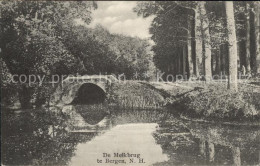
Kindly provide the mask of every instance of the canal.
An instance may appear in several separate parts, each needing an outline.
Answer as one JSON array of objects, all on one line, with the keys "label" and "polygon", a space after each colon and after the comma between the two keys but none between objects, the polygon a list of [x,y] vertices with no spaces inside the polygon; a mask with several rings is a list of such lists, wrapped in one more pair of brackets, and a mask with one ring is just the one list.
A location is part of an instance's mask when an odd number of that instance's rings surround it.
[{"label": "canal", "polygon": [[2,164],[7,165],[73,165],[77,166],[84,165],[145,165],[165,166],[178,165],[260,165],[260,132],[258,127],[248,126],[238,126],[204,123],[194,122],[181,119],[175,116],[167,110],[117,110],[103,106],[95,105],[69,105],[62,108],[45,108],[30,110],[2,110],[2,152]]}]

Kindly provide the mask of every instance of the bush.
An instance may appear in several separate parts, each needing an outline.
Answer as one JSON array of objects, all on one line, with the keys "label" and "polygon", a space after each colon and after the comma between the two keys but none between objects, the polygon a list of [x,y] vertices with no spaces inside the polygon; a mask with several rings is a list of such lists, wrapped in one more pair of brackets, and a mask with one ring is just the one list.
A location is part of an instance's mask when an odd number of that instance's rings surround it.
[{"label": "bush", "polygon": [[171,107],[177,107],[178,109],[177,111],[182,114],[193,117],[206,118],[222,119],[235,120],[241,120],[249,118],[250,119],[257,119],[260,117],[260,113],[259,109],[260,107],[260,103],[258,99],[260,98],[260,93],[252,92],[248,88],[244,88],[238,92],[233,92],[227,90],[221,86],[215,86],[210,86],[202,90],[195,90],[180,96],[180,97],[172,99],[170,103]]},{"label": "bush", "polygon": [[157,108],[164,103],[164,99],[161,94],[157,91],[150,88],[146,85],[133,81],[125,81],[127,82],[118,83],[113,86],[111,90],[111,93],[109,97],[109,102],[112,103],[121,108],[139,108],[143,109],[148,108]]}]

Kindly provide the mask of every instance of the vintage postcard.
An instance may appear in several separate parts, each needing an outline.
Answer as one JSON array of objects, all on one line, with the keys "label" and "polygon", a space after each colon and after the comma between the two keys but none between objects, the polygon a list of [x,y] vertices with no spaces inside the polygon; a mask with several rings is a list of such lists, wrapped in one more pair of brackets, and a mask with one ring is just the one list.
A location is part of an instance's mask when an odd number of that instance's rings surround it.
[{"label": "vintage postcard", "polygon": [[1,89],[1,165],[10,166],[24,165],[37,166],[164,166],[187,165],[193,166],[210,165],[255,165],[260,165],[260,18],[260,1],[51,1],[1,0],[0,5],[0,53]]}]

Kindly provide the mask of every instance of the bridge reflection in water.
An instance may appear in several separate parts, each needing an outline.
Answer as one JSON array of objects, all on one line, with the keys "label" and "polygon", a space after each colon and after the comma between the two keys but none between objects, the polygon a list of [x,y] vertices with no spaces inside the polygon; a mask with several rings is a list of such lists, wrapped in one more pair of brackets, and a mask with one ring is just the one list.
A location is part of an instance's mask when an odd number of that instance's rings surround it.
[{"label": "bridge reflection in water", "polygon": [[[112,153],[140,153],[146,164],[159,165],[230,165],[255,165],[259,164],[259,139],[259,128],[253,127],[239,127],[197,123],[182,120],[175,117],[166,110],[136,110],[118,111],[108,110],[105,105],[85,106],[76,106],[68,105],[61,109],[55,108],[44,110],[35,110],[24,112],[17,114],[12,112],[4,111],[2,114],[4,121],[2,121],[3,130],[2,149],[2,162],[6,165],[74,165],[78,165],[79,163],[96,165],[96,158],[102,158],[103,152]],[[128,158],[124,158],[127,162]]]}]

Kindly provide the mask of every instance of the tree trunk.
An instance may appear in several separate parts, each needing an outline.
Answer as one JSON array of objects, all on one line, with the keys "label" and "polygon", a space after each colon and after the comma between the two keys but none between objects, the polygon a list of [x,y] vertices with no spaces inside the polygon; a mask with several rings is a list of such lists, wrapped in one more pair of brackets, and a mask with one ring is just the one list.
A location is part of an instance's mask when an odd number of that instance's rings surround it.
[{"label": "tree trunk", "polygon": [[217,55],[216,54],[212,54],[211,65],[211,70],[213,74],[217,71],[215,70],[216,68],[216,61]]},{"label": "tree trunk", "polygon": [[221,75],[224,75],[225,71],[225,57],[224,50],[224,46],[222,43],[220,46],[221,59],[221,63],[220,61],[221,65]]},{"label": "tree trunk", "polygon": [[189,78],[193,77],[194,75],[193,63],[192,56],[192,41],[191,30],[190,26],[191,28],[191,23],[189,19],[188,21],[188,28],[189,26],[188,30],[189,28],[187,39],[187,46],[188,50],[187,51],[187,55],[189,63]]},{"label": "tree trunk", "polygon": [[243,41],[241,41],[237,43],[238,50],[239,64],[238,70],[241,72],[243,70],[244,62],[244,56],[245,54],[243,52],[243,46],[244,48],[243,43],[244,45]]},{"label": "tree trunk", "polygon": [[185,79],[186,71],[186,48],[184,44],[183,49],[183,76]]},{"label": "tree trunk", "polygon": [[237,45],[237,65],[239,72],[242,68],[241,62],[242,64],[241,59],[242,59],[241,56],[240,52],[241,48],[240,50],[240,43],[242,42],[238,42]]},{"label": "tree trunk", "polygon": [[191,23],[190,32],[191,30],[191,35],[192,39],[191,37],[192,55],[193,67],[193,71],[194,77],[198,78],[197,77],[199,76],[197,71],[198,69],[198,67],[196,61],[196,46],[195,31],[195,11],[192,16]]},{"label": "tree trunk", "polygon": [[189,62],[189,78],[191,78],[195,76],[194,71],[194,65],[192,57],[192,50],[191,43],[192,42],[188,43],[188,50],[187,54]]},{"label": "tree trunk", "polygon": [[246,3],[246,43],[245,41],[246,47],[246,73],[249,74],[251,73],[250,62],[250,16],[249,5],[250,4]]},{"label": "tree trunk", "polygon": [[236,33],[234,16],[233,3],[233,1],[225,1],[226,14],[227,18],[228,39],[229,47],[229,70],[228,85],[228,89],[235,91],[238,91],[237,80],[237,52]]},{"label": "tree trunk", "polygon": [[197,3],[199,3],[201,15],[203,17],[199,17],[201,18],[202,36],[205,50],[204,51],[204,72],[206,81],[211,80],[212,76],[211,65],[211,50],[210,39],[209,26],[209,22],[206,11],[205,5],[205,1],[201,1]]},{"label": "tree trunk", "polygon": [[209,160],[210,162],[214,162],[215,158],[215,147],[213,143],[212,142],[208,142],[208,148],[209,156]]},{"label": "tree trunk", "polygon": [[178,74],[181,74],[181,57],[180,48],[178,48]]},{"label": "tree trunk", "polygon": [[199,147],[200,153],[202,156],[206,156],[206,141],[200,140],[199,143]]},{"label": "tree trunk", "polygon": [[201,20],[199,19],[200,15],[200,11],[199,6],[198,4],[197,7],[195,11],[195,16],[194,21],[195,19],[195,42],[196,40],[195,44],[196,50],[195,48],[196,52],[195,50],[196,58],[196,76],[198,77],[203,74],[202,56],[202,46],[201,35],[202,37],[201,31],[199,27],[201,26]]},{"label": "tree trunk", "polygon": [[256,63],[254,71],[256,73],[254,74],[259,73],[260,73],[260,31],[259,33],[260,25],[260,2],[254,2],[254,11],[255,15],[254,19],[255,33],[255,37],[256,53]]},{"label": "tree trunk", "polygon": [[221,63],[221,59],[220,58],[221,54],[219,49],[216,56],[216,66],[215,70],[217,75],[221,74],[220,73],[220,71],[221,65],[220,67]]},{"label": "tree trunk", "polygon": [[224,46],[225,54],[225,65],[226,63],[225,68],[226,74],[228,77],[229,73],[229,44],[227,41]]},{"label": "tree trunk", "polygon": [[237,166],[240,166],[241,164],[240,149],[239,147],[231,147],[233,158],[233,164]]},{"label": "tree trunk", "polygon": [[177,75],[178,73],[178,67],[179,69],[178,64],[179,66],[178,61],[178,56],[174,58],[174,62],[172,68],[173,68],[173,72],[170,74]]}]

